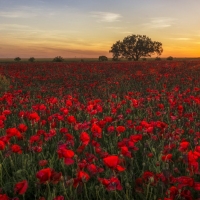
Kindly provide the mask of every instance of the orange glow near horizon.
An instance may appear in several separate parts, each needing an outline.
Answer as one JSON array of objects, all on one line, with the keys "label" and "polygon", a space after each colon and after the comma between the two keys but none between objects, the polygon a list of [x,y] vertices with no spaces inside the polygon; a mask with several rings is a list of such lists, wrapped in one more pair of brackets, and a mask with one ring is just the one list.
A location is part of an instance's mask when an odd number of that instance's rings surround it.
[{"label": "orange glow near horizon", "polygon": [[[0,15],[0,34],[1,38],[0,53],[0,58],[13,58],[18,56],[24,58],[34,57],[37,58],[52,58],[56,56],[61,56],[65,58],[96,58],[101,55],[112,57],[112,55],[109,51],[113,43],[129,35],[134,34],[146,35],[154,41],[162,42],[164,51],[160,57],[166,57],[170,56],[177,57],[200,57],[200,30],[199,25],[200,11],[199,13],[200,2],[196,1],[192,3],[184,0],[181,3],[176,1],[152,0],[151,4],[146,0],[142,3],[136,0],[124,2],[117,0],[115,5],[110,1],[103,0],[99,2],[84,1],[80,0],[75,1],[67,0],[63,1],[60,5],[51,0],[37,0],[33,2],[27,2],[23,0],[16,1],[12,0],[1,2]],[[12,1],[12,6],[9,5]]]}]

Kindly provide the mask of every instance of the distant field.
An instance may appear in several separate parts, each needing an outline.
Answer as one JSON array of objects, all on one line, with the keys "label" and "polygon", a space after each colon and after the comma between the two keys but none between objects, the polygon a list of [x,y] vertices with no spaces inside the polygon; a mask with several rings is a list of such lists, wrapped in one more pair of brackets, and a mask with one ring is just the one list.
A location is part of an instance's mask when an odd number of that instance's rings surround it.
[{"label": "distant field", "polygon": [[[94,62],[98,61],[98,58],[64,58],[64,61],[67,62],[80,62],[82,60],[85,62]],[[35,62],[50,62],[54,59],[52,58],[35,58]],[[13,60],[15,59],[13,58],[0,58],[0,63],[17,62]],[[200,57],[196,57],[198,58],[174,58],[175,61],[186,60],[200,60]],[[20,62],[29,62],[28,59],[30,58],[22,58]],[[147,61],[155,61],[155,58],[147,58],[146,62]],[[112,61],[112,58],[108,58],[108,61]],[[166,60],[166,58],[161,58],[161,60]],[[124,59],[120,60],[123,61],[127,61]],[[139,60],[142,61],[142,59]]]},{"label": "distant field", "polygon": [[[64,58],[64,61],[67,62],[80,62],[81,60],[88,61],[98,61],[98,58]],[[53,59],[54,58],[35,58],[35,62],[51,62]],[[17,62],[13,60],[15,59],[13,58],[0,58],[0,62]],[[29,62],[28,59],[30,58],[21,58],[21,61],[19,62]]]}]

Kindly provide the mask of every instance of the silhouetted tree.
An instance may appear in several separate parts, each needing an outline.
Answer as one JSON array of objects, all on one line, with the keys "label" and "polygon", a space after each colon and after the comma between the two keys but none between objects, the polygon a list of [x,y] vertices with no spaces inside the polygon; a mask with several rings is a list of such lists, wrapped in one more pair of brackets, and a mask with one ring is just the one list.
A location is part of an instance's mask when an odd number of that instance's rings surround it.
[{"label": "silhouetted tree", "polygon": [[20,57],[16,57],[14,60],[18,62],[22,59]]},{"label": "silhouetted tree", "polygon": [[121,55],[121,43],[122,42],[118,41],[114,44],[112,45],[114,46],[112,46],[110,51],[108,52],[111,52],[113,55],[113,59],[114,61],[118,61]]},{"label": "silhouetted tree", "polygon": [[173,58],[174,57],[171,56],[167,57],[167,60],[173,60]]},{"label": "silhouetted tree", "polygon": [[65,60],[60,56],[58,56],[54,58],[53,61],[54,62],[63,62]]},{"label": "silhouetted tree", "polygon": [[160,57],[156,57],[155,59],[156,61],[160,61],[162,59]]},{"label": "silhouetted tree", "polygon": [[35,60],[35,58],[34,57],[30,57],[29,60],[30,62],[34,62]]},{"label": "silhouetted tree", "polygon": [[159,55],[163,52],[162,43],[154,41],[153,41],[148,37],[144,35],[132,35],[124,38],[122,42],[120,41],[118,41],[112,46],[110,51],[113,55],[113,60],[119,60],[119,58],[125,58],[129,60],[134,60],[136,61],[140,59],[138,58],[145,57],[151,57],[151,55],[155,54]]},{"label": "silhouetted tree", "polygon": [[105,56],[99,56],[99,61],[108,61],[108,58]]}]

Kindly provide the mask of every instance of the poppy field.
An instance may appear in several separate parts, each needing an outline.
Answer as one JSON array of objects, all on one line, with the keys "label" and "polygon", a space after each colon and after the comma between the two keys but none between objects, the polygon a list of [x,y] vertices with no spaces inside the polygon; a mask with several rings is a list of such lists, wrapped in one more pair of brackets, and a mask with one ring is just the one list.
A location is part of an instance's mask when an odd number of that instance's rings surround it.
[{"label": "poppy field", "polygon": [[200,61],[195,61],[162,61],[140,62],[111,62],[55,63],[51,62],[37,63],[14,63],[0,64],[0,75],[5,78],[1,80],[0,102],[0,200],[78,200],[200,200],[200,170],[199,166],[200,148]]}]

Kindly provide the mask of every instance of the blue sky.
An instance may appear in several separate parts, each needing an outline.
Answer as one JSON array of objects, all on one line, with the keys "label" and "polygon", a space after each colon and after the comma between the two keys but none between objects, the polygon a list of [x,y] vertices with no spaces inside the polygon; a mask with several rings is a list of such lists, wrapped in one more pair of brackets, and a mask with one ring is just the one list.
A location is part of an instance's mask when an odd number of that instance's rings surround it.
[{"label": "blue sky", "polygon": [[32,1],[22,0],[0,0],[0,35],[1,39],[0,54],[0,58],[5,57],[10,58],[18,56],[23,57],[54,57],[59,55],[65,57],[97,57],[100,55],[112,56],[109,52],[110,48],[117,40],[121,40],[125,37],[132,34],[137,34],[146,35],[154,41],[162,42],[164,51],[161,57],[173,56],[176,57],[200,57],[200,1],[196,0],[128,0],[60,0],[36,0]]}]

